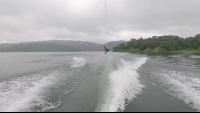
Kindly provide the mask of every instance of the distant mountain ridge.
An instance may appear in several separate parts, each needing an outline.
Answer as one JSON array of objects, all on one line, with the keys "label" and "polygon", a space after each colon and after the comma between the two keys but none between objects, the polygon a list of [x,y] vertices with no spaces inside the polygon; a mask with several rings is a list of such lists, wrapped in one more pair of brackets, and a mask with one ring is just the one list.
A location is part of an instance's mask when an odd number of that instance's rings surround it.
[{"label": "distant mountain ridge", "polygon": [[112,48],[122,43],[126,43],[127,42],[122,40],[118,41],[112,41],[105,44],[101,44],[85,41],[81,41],[63,40],[48,40],[50,41],[45,41],[29,42],[25,42],[9,44],[10,43],[0,44],[0,52],[68,52],[85,51],[103,51],[103,46],[105,45],[112,50]]}]

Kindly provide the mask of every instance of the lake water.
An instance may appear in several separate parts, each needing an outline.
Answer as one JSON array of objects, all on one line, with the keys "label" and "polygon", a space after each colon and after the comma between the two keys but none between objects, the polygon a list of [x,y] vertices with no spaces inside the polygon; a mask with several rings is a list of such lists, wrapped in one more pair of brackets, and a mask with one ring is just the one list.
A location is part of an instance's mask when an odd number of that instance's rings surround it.
[{"label": "lake water", "polygon": [[104,52],[23,52],[2,52],[0,55],[1,62],[0,67],[0,112],[42,112],[46,111],[51,112],[128,112],[192,112],[200,112],[200,53],[167,53],[157,54],[153,53],[149,54],[135,54],[127,53],[109,52],[105,55]]}]

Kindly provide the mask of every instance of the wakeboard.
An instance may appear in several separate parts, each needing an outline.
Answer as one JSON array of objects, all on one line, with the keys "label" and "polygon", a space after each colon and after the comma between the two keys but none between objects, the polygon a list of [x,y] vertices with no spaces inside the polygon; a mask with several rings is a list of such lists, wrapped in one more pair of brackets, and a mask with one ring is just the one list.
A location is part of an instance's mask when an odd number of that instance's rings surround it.
[{"label": "wakeboard", "polygon": [[110,49],[109,49],[104,53],[106,54]]}]

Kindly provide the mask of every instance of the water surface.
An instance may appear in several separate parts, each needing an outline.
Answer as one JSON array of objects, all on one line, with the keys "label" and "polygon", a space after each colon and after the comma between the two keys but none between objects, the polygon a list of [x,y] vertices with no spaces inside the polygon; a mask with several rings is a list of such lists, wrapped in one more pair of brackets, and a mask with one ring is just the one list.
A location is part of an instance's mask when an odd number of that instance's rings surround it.
[{"label": "water surface", "polygon": [[52,112],[103,112],[136,112],[134,111],[143,112],[155,112],[159,111],[163,112],[167,111],[174,112],[189,112],[200,111],[200,69],[200,53],[183,53],[143,54],[135,54],[125,53],[109,52],[105,55],[104,52],[40,52],[14,53],[10,53],[1,53],[0,56],[1,61],[0,68],[0,111],[13,112],[36,112],[34,111],[41,112],[47,111]]}]

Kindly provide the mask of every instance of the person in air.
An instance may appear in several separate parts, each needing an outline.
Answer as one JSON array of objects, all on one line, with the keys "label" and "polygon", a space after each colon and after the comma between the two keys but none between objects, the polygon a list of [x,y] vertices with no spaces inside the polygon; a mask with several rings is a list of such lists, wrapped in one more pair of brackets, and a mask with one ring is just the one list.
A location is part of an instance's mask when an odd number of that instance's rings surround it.
[{"label": "person in air", "polygon": [[104,50],[105,52],[109,50],[108,49],[105,45],[104,47]]}]

